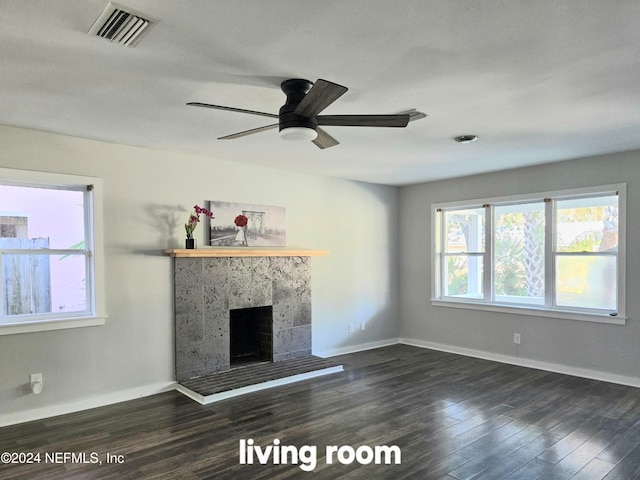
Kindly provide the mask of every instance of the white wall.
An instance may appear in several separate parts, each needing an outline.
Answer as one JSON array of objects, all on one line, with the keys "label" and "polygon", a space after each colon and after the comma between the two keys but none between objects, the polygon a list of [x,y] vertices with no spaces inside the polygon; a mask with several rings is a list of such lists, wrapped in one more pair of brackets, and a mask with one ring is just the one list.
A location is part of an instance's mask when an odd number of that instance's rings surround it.
[{"label": "white wall", "polygon": [[[104,198],[107,325],[47,332],[0,336],[0,425],[22,421],[153,393],[173,383],[173,346],[172,259],[161,255],[161,249],[184,246],[183,225],[192,206],[209,199],[283,206],[287,208],[287,242],[289,246],[331,250],[329,256],[312,258],[313,324],[313,353],[329,353],[366,343],[398,338],[397,273],[397,188],[306,175],[200,157],[175,154],[0,126],[0,167],[94,176],[104,179]],[[30,394],[28,374],[37,372],[44,373],[44,391],[38,396]],[[367,331],[347,335],[347,323],[367,322]],[[196,233],[200,242],[205,241],[201,227]]]},{"label": "white wall", "polygon": [[[400,299],[401,319],[400,336],[412,343],[518,363],[580,374],[640,385],[640,297],[637,293],[640,275],[640,151],[581,159],[540,166],[403,187],[400,193]],[[626,327],[548,318],[431,306],[429,300],[431,289],[431,240],[430,207],[432,203],[559,190],[569,188],[619,183],[627,182],[627,313],[629,317]],[[512,338],[515,332],[522,333],[522,345],[515,345]]]}]

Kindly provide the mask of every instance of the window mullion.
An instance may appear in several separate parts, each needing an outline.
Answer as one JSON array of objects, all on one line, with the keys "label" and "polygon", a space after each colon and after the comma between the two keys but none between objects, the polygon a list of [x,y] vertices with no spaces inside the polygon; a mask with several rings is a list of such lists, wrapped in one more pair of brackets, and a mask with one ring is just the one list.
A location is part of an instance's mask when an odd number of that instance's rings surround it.
[{"label": "window mullion", "polygon": [[437,295],[440,299],[444,294],[445,289],[444,269],[444,264],[445,258],[444,254],[446,229],[444,223],[445,216],[440,209],[437,214],[438,215],[437,220],[439,231],[437,232],[439,241],[438,250],[439,257],[438,260],[438,271],[436,272],[438,276]]},{"label": "window mullion", "polygon": [[617,315],[626,316],[626,227],[626,185],[619,185],[617,190],[618,202],[618,248],[616,254],[617,282]]},{"label": "window mullion", "polygon": [[84,203],[83,207],[84,215],[84,246],[87,252],[85,259],[85,299],[87,307],[92,312],[96,312],[96,301],[94,293],[94,282],[95,260],[93,253],[94,249],[93,234],[94,230],[93,217],[94,219],[93,204],[93,198],[92,194],[94,186],[89,184],[84,191],[83,199]]},{"label": "window mullion", "polygon": [[551,199],[545,199],[545,239],[544,243],[545,255],[544,254],[545,262],[544,278],[545,284],[545,308],[552,308],[555,304],[555,258],[556,242],[555,238],[556,228],[556,213],[555,202]]},{"label": "window mullion", "polygon": [[446,216],[444,213],[440,215],[441,221],[441,252],[440,275],[440,295],[444,296],[446,291],[448,295],[448,288],[446,283],[445,272],[446,271],[445,264],[447,260],[445,255],[447,248],[447,235],[446,220]]},{"label": "window mullion", "polygon": [[484,205],[485,211],[485,245],[483,257],[483,298],[484,302],[491,303],[495,302],[495,296],[493,286],[493,252],[494,248],[493,235],[493,207],[489,204]]},{"label": "window mullion", "polygon": [[444,286],[443,282],[444,252],[443,221],[444,216],[441,209],[432,210],[432,226],[433,230],[432,235],[433,252],[432,253],[432,272],[434,281],[432,285],[431,292],[432,298],[439,299],[443,297]]},{"label": "window mullion", "polygon": [[90,252],[86,249],[53,249],[45,248],[23,249],[10,249],[0,249],[0,254],[9,255],[90,255]]}]

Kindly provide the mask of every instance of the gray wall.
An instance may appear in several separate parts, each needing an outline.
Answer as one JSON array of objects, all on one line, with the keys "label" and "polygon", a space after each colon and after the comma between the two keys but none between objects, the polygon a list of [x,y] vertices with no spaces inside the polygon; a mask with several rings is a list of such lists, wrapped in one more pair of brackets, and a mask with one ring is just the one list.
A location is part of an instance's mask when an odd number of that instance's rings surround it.
[{"label": "gray wall", "polygon": [[[400,271],[401,337],[438,345],[445,348],[465,349],[512,357],[640,379],[640,296],[636,293],[640,280],[640,167],[640,151],[574,160],[541,166],[402,187],[400,194]],[[626,327],[558,319],[431,306],[429,300],[431,292],[431,238],[430,207],[432,203],[547,191],[627,182],[627,313],[629,317]],[[522,333],[522,345],[515,345],[512,338],[515,332]]]},{"label": "gray wall", "polygon": [[[332,251],[328,256],[312,258],[313,332],[313,353],[326,353],[364,343],[398,338],[397,272],[397,188],[299,174],[262,167],[237,164],[215,159],[176,154],[0,126],[0,167],[92,176],[103,178],[106,280],[106,310],[109,316],[105,326],[0,336],[0,425],[153,393],[174,381],[172,259],[160,254],[163,248],[184,247],[184,223],[193,204],[214,200],[283,206],[287,208],[287,245]],[[38,396],[29,393],[29,373],[44,373],[44,391]],[[367,322],[366,332],[347,333],[348,322]],[[199,242],[205,242],[201,226],[196,232]],[[264,166],[270,163],[265,155]]]}]

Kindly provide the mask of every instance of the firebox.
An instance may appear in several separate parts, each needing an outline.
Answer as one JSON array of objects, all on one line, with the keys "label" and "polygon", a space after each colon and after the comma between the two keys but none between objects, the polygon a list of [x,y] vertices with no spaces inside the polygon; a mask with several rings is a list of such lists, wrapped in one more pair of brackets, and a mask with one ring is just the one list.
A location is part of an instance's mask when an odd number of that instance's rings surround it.
[{"label": "firebox", "polygon": [[273,362],[273,306],[256,307],[235,309],[229,310],[230,320],[230,367],[235,368],[253,363]]}]

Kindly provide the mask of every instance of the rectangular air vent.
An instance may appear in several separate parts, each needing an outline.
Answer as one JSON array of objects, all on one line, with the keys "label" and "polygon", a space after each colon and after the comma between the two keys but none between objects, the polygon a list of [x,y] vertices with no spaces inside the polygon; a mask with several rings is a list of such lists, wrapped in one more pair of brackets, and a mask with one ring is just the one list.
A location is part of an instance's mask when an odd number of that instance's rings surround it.
[{"label": "rectangular air vent", "polygon": [[127,7],[110,2],[106,8],[96,21],[88,33],[125,46],[135,46],[148,32],[158,22]]}]

